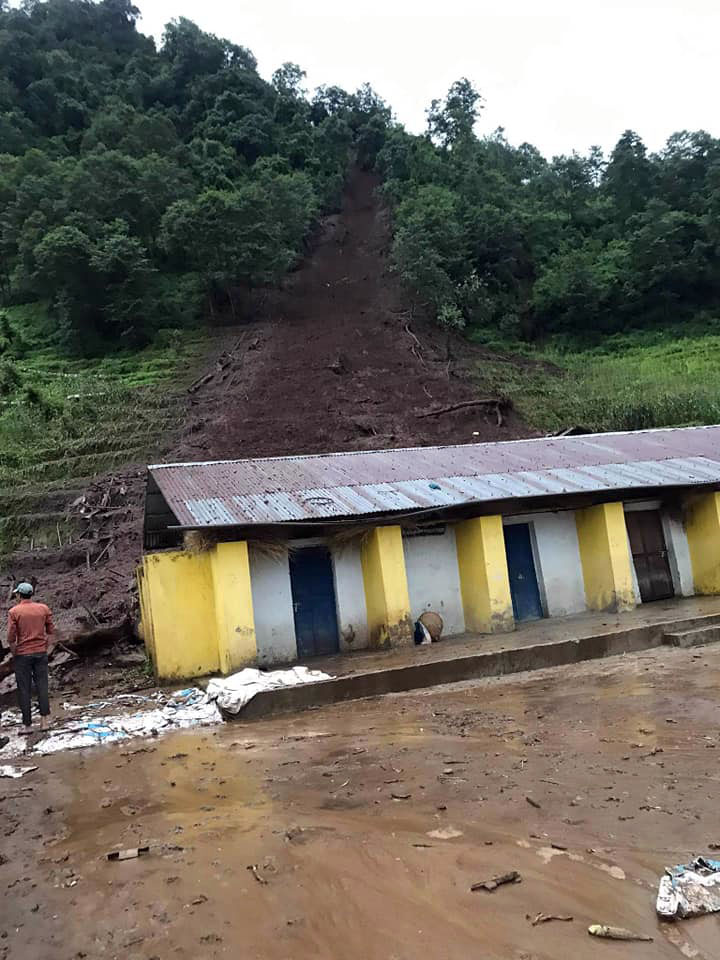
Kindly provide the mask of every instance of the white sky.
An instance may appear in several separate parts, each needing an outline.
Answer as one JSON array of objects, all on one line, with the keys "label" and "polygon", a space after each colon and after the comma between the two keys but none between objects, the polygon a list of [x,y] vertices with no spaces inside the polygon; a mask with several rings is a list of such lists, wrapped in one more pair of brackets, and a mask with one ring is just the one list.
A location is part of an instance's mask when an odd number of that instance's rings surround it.
[{"label": "white sky", "polygon": [[511,143],[531,142],[547,155],[586,149],[596,143],[608,151],[628,126],[638,132],[653,151],[675,130],[702,128],[720,134],[718,111],[718,39],[720,35],[720,2],[716,0],[401,0],[175,0],[135,0],[143,14],[139,29],[160,38],[164,24],[173,17],[186,16],[204,29],[251,48],[258,60],[260,73],[267,78],[283,62],[291,59],[307,71],[309,87],[333,83],[352,91],[366,80],[391,104],[399,120],[416,133],[424,129],[424,111],[433,97],[442,97],[452,81],[465,74],[480,89],[487,103],[478,132],[503,126]]}]

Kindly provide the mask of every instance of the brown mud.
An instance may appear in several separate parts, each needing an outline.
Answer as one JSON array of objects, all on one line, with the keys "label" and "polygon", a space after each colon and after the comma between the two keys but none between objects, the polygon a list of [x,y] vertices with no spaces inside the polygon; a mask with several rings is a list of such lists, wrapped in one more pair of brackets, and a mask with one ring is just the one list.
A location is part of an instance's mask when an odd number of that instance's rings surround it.
[{"label": "brown mud", "polygon": [[[720,958],[720,921],[714,916],[662,925],[654,914],[657,883],[665,866],[686,861],[718,842],[716,755],[720,649],[716,646],[697,651],[665,649],[565,668],[347,704],[287,719],[232,724],[36,759],[39,769],[20,780],[0,782],[4,837],[0,870],[0,956],[19,960],[121,957],[125,960],[240,957],[261,960],[415,960],[420,956],[440,960],[556,960],[560,958]],[[590,923],[604,923],[652,936],[654,943],[612,943],[587,936]],[[107,862],[107,851],[150,843],[150,854],[135,860]],[[517,870],[522,881],[471,893],[471,885]],[[538,914],[573,916],[573,921],[531,924]]]},{"label": "brown mud", "polygon": [[[428,417],[427,412],[491,395],[482,378],[482,350],[457,336],[444,333],[415,308],[389,266],[390,229],[387,212],[377,198],[378,179],[357,170],[349,180],[341,213],[325,218],[309,255],[278,291],[269,293],[249,323],[227,329],[222,348],[194,378],[191,371],[181,371],[185,382],[194,384],[177,397],[178,425],[172,435],[158,440],[155,461],[238,458],[519,438],[533,434],[507,404],[472,406]],[[38,578],[38,596],[54,608],[61,631],[66,637],[120,620],[133,609],[133,574],[142,552],[142,515],[146,465],[133,464],[88,482],[83,498],[68,495],[67,515],[81,528],[81,536],[69,546],[20,551],[1,566],[0,582]]]},{"label": "brown mud", "polygon": [[437,416],[422,416],[435,409],[484,397],[481,370],[482,350],[457,336],[449,336],[415,310],[389,266],[390,233],[388,215],[377,199],[378,180],[370,174],[356,172],[347,185],[342,212],[325,220],[314,250],[298,271],[290,275],[282,290],[271,295],[263,310],[265,317],[244,330],[227,364],[193,396],[184,438],[177,453],[193,459],[220,459],[509,439],[532,434],[510,408],[498,415],[495,407],[466,407]]}]

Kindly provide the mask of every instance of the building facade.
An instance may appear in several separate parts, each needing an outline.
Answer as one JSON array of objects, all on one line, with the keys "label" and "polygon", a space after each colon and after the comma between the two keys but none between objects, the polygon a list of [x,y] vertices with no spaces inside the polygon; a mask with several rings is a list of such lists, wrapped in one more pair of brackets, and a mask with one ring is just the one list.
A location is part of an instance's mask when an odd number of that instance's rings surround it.
[{"label": "building facade", "polygon": [[149,467],[145,530],[145,554],[138,576],[144,637],[159,677],[190,677],[218,671],[228,673],[247,665],[272,666],[314,656],[413,643],[413,622],[426,610],[436,611],[444,621],[444,636],[493,633],[512,630],[519,621],[605,610],[618,612],[668,597],[720,593],[720,426],[384,451]]}]

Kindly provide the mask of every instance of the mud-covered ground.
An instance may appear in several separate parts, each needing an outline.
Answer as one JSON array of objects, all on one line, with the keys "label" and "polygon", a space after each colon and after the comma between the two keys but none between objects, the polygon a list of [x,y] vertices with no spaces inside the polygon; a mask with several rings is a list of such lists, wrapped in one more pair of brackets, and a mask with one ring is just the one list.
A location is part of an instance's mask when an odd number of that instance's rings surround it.
[{"label": "mud-covered ground", "polygon": [[[0,780],[2,839],[0,875],[0,957],[37,960],[243,957],[249,960],[417,960],[604,958],[720,958],[720,918],[712,916],[666,926],[655,919],[655,892],[664,866],[684,861],[719,841],[717,783],[720,647],[697,651],[663,650],[508,678],[470,683],[322,709],[291,718],[225,725],[33,759],[40,769],[18,780]],[[653,943],[617,943],[589,938],[586,927],[595,922],[619,925],[655,938]],[[523,881],[488,892],[469,892],[471,884],[511,870],[519,871]],[[108,863],[108,850],[151,844],[147,857]],[[571,922],[530,923],[540,913],[573,916]]]}]

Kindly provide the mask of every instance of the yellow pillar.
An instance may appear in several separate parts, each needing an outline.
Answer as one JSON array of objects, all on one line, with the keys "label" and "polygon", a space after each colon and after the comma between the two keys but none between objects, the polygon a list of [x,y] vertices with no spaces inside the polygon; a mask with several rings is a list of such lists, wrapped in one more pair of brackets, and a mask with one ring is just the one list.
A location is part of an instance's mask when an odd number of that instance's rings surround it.
[{"label": "yellow pillar", "polygon": [[455,529],[458,566],[466,630],[471,632],[484,633],[508,631],[514,629],[514,622],[503,530],[502,517],[497,515],[472,518],[457,525]]},{"label": "yellow pillar", "polygon": [[381,648],[389,646],[399,646],[413,643],[413,628],[405,566],[401,526],[385,526],[373,529],[363,542],[361,554],[369,634],[371,647]]},{"label": "yellow pillar", "polygon": [[576,523],[587,605],[590,610],[617,612],[634,608],[636,604],[633,582],[631,557],[622,502],[600,504],[576,511]]},{"label": "yellow pillar", "polygon": [[136,569],[140,614],[140,628],[139,633],[145,645],[147,653],[153,665],[155,664],[154,635],[150,602],[146,581],[145,568],[145,561]]},{"label": "yellow pillar", "polygon": [[690,498],[686,507],[685,526],[689,545],[695,590],[699,594],[720,594],[720,492],[711,492]]},{"label": "yellow pillar", "polygon": [[200,676],[219,669],[218,647],[213,585],[209,554],[168,551],[148,555],[143,558],[142,593],[143,632],[146,645],[151,653],[156,673],[160,678],[182,678]]},{"label": "yellow pillar", "polygon": [[217,543],[210,554],[211,560],[219,669],[226,674],[248,665],[256,665],[257,650],[248,550],[246,541]]}]

